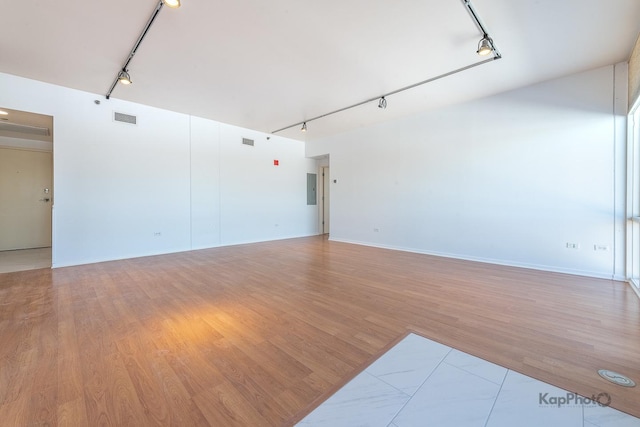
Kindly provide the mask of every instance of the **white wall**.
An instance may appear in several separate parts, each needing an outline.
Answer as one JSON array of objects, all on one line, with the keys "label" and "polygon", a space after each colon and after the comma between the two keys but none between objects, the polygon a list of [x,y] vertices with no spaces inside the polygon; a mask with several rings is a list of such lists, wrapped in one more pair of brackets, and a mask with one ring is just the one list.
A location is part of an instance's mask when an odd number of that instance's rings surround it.
[{"label": "white wall", "polygon": [[[406,118],[307,143],[307,156],[331,155],[331,239],[454,257],[603,277],[624,277],[624,155],[625,139],[624,108],[626,97],[625,66],[609,66],[484,99]],[[567,242],[580,244],[579,249],[566,249]],[[607,246],[607,251],[594,250],[594,245]]]},{"label": "white wall", "polygon": [[[7,108],[52,115],[54,119],[54,185],[55,191],[53,261],[54,267],[248,242],[317,234],[317,211],[306,206],[306,172],[315,172],[315,162],[305,158],[302,142],[274,136],[267,140],[266,135],[186,115],[79,91],[0,73],[0,105]],[[111,121],[113,110],[136,115],[139,123],[135,126]],[[252,148],[241,145],[242,137],[256,138],[256,145]],[[281,159],[280,166],[273,166],[273,159]]]},{"label": "white wall", "polygon": [[[266,140],[267,135],[224,124],[221,128],[221,137],[223,141],[240,141],[242,136],[255,140],[255,146],[251,147],[236,143],[221,144],[221,153],[220,176],[225,185],[220,187],[221,221],[221,240],[222,244],[278,239],[302,234],[298,229],[305,230],[305,234],[318,234],[317,223],[317,206],[307,206],[306,201],[306,173],[315,173],[317,163],[311,159],[305,159],[305,150],[304,143],[274,136]],[[280,166],[274,166],[274,160],[278,160]]]}]

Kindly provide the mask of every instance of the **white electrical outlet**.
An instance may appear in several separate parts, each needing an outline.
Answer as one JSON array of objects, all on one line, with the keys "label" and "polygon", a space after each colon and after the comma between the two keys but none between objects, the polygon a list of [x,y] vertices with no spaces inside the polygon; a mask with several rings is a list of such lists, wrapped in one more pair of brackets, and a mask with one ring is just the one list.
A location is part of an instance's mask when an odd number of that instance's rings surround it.
[{"label": "white electrical outlet", "polygon": [[154,236],[157,237],[161,237],[161,234],[163,233],[159,232],[154,232]]},{"label": "white electrical outlet", "polygon": [[595,244],[594,246],[594,250],[597,251],[609,251],[609,246],[605,245],[601,245]]},{"label": "white electrical outlet", "polygon": [[577,243],[573,243],[567,242],[566,244],[566,248],[569,249],[579,249],[580,245]]}]

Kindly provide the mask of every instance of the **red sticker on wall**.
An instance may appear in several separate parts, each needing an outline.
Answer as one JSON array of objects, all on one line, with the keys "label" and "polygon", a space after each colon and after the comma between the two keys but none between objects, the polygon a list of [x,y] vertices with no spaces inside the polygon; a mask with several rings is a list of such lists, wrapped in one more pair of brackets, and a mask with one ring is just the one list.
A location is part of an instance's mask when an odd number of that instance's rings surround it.
[{"label": "red sticker on wall", "polygon": [[274,165],[277,166],[279,165],[279,160],[274,160]]}]

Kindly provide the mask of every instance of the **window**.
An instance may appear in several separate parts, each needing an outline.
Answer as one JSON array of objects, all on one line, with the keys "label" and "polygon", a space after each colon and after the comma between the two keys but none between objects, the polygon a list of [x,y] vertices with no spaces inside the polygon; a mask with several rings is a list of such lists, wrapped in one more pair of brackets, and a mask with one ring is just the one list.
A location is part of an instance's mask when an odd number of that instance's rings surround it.
[{"label": "window", "polygon": [[627,266],[627,276],[635,287],[640,288],[640,106],[637,102],[628,119],[629,132],[628,147],[628,195],[627,199],[628,205],[627,209],[628,213]]}]

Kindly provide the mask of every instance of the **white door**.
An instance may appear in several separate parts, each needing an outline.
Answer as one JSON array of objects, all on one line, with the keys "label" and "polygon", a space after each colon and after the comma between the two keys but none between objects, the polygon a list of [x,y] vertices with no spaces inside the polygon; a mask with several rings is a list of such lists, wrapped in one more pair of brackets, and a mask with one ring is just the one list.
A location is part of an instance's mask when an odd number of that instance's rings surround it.
[{"label": "white door", "polygon": [[329,210],[330,202],[329,192],[330,186],[330,180],[329,167],[322,167],[322,182],[323,180],[321,199],[323,234],[329,234],[330,226],[330,215],[329,217],[330,208]]},{"label": "white door", "polygon": [[9,148],[0,148],[0,251],[9,250],[50,247],[51,243],[52,169],[52,152],[33,151]]}]

